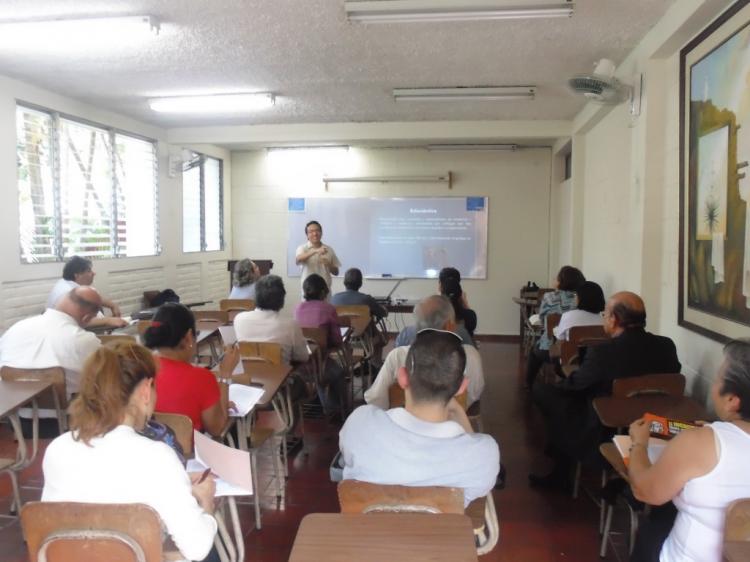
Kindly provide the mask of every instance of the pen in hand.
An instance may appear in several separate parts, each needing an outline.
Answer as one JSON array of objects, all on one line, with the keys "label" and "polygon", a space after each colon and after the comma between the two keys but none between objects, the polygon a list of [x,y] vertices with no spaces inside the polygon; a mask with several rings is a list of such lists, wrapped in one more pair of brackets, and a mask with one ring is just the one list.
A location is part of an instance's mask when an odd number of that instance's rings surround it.
[{"label": "pen in hand", "polygon": [[197,483],[197,484],[201,484],[209,475],[211,472],[211,468],[209,467],[202,473],[200,478]]}]

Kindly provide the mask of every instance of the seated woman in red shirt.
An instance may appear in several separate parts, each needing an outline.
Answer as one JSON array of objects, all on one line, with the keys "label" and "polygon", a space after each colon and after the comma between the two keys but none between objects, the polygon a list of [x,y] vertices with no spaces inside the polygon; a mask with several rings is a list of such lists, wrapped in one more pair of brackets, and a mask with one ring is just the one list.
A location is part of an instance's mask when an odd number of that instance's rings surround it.
[{"label": "seated woman in red shirt", "polygon": [[[199,431],[205,430],[215,436],[220,435],[228,420],[228,403],[227,386],[219,384],[213,373],[204,367],[195,366],[190,363],[195,354],[196,336],[196,325],[194,316],[188,308],[178,303],[166,303],[158,309],[150,326],[142,336],[145,346],[155,351],[160,366],[156,380],[157,400],[155,410],[159,412],[182,414],[191,418],[195,429]],[[219,368],[220,377],[229,378],[239,360],[239,350],[231,345],[225,349],[225,354]]]}]

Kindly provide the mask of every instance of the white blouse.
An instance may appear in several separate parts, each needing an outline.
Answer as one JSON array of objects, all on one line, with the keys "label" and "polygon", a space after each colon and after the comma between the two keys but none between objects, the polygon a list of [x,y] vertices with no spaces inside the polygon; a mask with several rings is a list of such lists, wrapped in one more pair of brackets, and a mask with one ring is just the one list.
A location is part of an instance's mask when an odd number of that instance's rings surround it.
[{"label": "white blouse", "polygon": [[141,436],[130,426],[120,425],[105,435],[91,440],[90,445],[74,440],[71,431],[63,434],[50,443],[43,460],[44,485],[41,501],[66,501],[90,503],[144,503],[156,510],[171,537],[183,556],[190,560],[203,560],[211,549],[217,528],[216,520],[202,509],[192,494],[189,476],[174,452],[164,443]]}]

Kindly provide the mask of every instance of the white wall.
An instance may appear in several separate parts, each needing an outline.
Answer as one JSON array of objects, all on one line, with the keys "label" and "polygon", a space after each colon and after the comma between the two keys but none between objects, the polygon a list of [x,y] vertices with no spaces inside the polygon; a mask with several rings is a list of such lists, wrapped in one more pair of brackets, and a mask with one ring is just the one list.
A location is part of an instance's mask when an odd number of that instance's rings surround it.
[{"label": "white wall", "polygon": [[645,92],[641,116],[634,118],[629,117],[627,104],[608,111],[588,106],[574,121],[573,154],[583,158],[583,166],[573,167],[574,198],[582,194],[582,235],[572,251],[581,253],[583,270],[587,278],[601,283],[607,294],[626,289],[640,293],[646,302],[649,330],[674,339],[691,390],[699,396],[704,395],[721,361],[721,344],[678,326],[679,184],[679,49],[727,6],[723,2],[691,0],[675,4],[618,69],[621,79],[631,83],[637,73],[644,72]]},{"label": "white wall", "polygon": [[[283,277],[287,288],[287,315],[299,300],[299,277],[288,279],[286,269],[286,250],[288,244],[296,245],[305,240],[303,232],[296,240],[287,240],[287,197],[385,196],[489,196],[488,280],[466,280],[462,285],[479,317],[478,334],[518,334],[518,307],[510,300],[529,279],[545,285],[548,281],[550,162],[550,149],[531,149],[514,152],[489,151],[432,152],[422,149],[374,149],[352,148],[347,152],[328,159],[322,151],[232,152],[232,187],[234,238],[233,253],[235,257],[270,258],[275,262],[273,273]],[[451,192],[445,185],[413,184],[331,184],[329,193],[324,191],[322,176],[435,175],[449,170],[454,173],[455,181]],[[420,298],[436,291],[436,282],[427,280],[407,280],[395,292],[395,297]],[[387,293],[394,283],[390,281],[367,280],[363,290],[372,294]],[[334,280],[334,292],[342,289],[341,278]],[[343,264],[342,271],[358,264]]]},{"label": "white wall", "polygon": [[23,83],[0,76],[0,206],[4,211],[0,227],[0,261],[3,265],[0,277],[0,328],[5,328],[20,318],[42,311],[50,288],[61,275],[62,263],[22,264],[19,250],[18,195],[16,172],[16,127],[15,122],[16,100],[31,103],[92,121],[149,137],[158,141],[159,177],[159,227],[162,250],[161,256],[99,260],[93,265],[97,275],[94,286],[121,304],[124,313],[128,313],[139,306],[142,290],[172,288],[183,297],[183,301],[221,298],[226,295],[229,281],[226,264],[231,248],[231,165],[229,151],[205,145],[189,147],[205,153],[224,159],[225,213],[225,251],[200,254],[182,254],[181,177],[169,178],[167,162],[170,147],[165,143],[166,131],[55,94]]}]

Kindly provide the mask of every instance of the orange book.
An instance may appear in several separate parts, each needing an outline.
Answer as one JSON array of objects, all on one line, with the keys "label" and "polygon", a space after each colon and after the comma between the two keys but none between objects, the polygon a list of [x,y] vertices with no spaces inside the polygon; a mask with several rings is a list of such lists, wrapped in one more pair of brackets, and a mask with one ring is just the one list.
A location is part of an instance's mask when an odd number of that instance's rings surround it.
[{"label": "orange book", "polygon": [[676,420],[657,415],[650,413],[645,413],[644,418],[650,425],[650,431],[652,436],[659,437],[666,439],[670,439],[682,431],[688,429],[698,427],[696,424],[689,422]]}]

